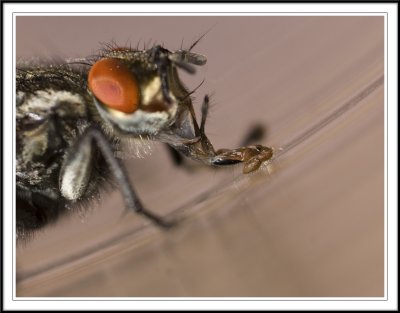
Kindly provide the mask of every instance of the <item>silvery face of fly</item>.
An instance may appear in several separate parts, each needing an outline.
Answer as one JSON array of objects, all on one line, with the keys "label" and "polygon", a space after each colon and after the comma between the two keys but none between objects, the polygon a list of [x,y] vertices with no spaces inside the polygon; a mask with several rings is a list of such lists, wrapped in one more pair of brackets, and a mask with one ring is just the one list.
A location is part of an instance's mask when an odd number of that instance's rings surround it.
[{"label": "silvery face of fly", "polygon": [[197,122],[189,92],[179,79],[178,68],[190,73],[195,73],[195,65],[200,66],[206,63],[206,57],[192,52],[191,49],[172,52],[160,46],[155,46],[147,50],[137,50],[125,48],[115,48],[104,51],[101,55],[83,62],[85,66],[78,68],[72,64],[37,66],[22,66],[17,69],[16,119],[17,143],[16,183],[17,191],[17,231],[20,238],[55,220],[73,206],[97,197],[99,188],[109,177],[115,180],[124,198],[126,208],[144,215],[160,226],[168,228],[176,223],[160,217],[145,208],[136,193],[120,161],[116,158],[117,142],[136,138],[161,141],[187,157],[210,165],[223,166],[244,162],[243,173],[256,171],[264,161],[271,159],[273,153],[271,148],[258,145],[229,149],[215,150],[205,133],[205,124],[208,111],[208,96],[204,96],[201,121]]}]

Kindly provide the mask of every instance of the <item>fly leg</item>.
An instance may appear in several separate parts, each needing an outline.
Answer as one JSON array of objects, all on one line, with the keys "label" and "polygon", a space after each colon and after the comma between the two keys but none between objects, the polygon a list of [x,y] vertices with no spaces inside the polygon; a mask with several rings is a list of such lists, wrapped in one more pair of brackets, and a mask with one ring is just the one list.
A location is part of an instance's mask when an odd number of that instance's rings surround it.
[{"label": "fly leg", "polygon": [[[143,205],[126,174],[124,166],[115,158],[113,150],[108,140],[100,130],[94,127],[89,127],[83,134],[73,152],[69,154],[64,166],[60,180],[61,190],[66,189],[68,194],[72,195],[81,193],[79,185],[86,187],[88,178],[84,177],[90,177],[90,173],[86,173],[89,169],[91,148],[93,143],[98,147],[118,185],[124,199],[125,204],[127,208],[145,216],[155,223],[155,224],[164,228],[168,228],[172,226],[173,222],[168,222],[161,217],[147,210]],[[75,190],[70,191],[71,188],[75,188]]]},{"label": "fly leg", "polygon": [[214,155],[215,151],[211,143],[207,137],[205,133],[205,125],[208,114],[209,108],[209,97],[207,94],[204,98],[201,110],[202,115],[201,119],[200,128],[199,128],[201,144],[204,152],[205,151],[208,155]]},{"label": "fly leg", "polygon": [[251,142],[260,139],[264,133],[263,127],[257,126],[248,134],[243,143],[243,147],[235,149],[220,149],[215,152],[205,133],[205,124],[208,113],[209,105],[209,100],[208,96],[205,96],[202,108],[202,117],[200,127],[200,136],[203,148],[203,150],[211,157],[209,162],[213,165],[229,165],[239,163],[244,163],[243,172],[245,174],[255,171],[262,165],[262,163],[272,158],[273,154],[272,148],[267,147],[260,145],[245,146]]},{"label": "fly leg", "polygon": [[205,96],[201,110],[202,115],[199,127],[193,114],[192,115],[193,126],[195,131],[196,137],[192,140],[185,142],[182,141],[182,146],[178,146],[180,151],[184,151],[186,156],[192,159],[204,162],[209,165],[220,166],[225,166],[240,163],[244,163],[243,173],[249,173],[257,170],[262,164],[264,162],[272,158],[274,149],[260,145],[248,145],[248,143],[262,137],[263,133],[263,128],[259,126],[255,128],[248,134],[242,147],[235,149],[223,149],[215,150],[205,133],[205,125],[209,108],[209,97]]},{"label": "fly leg", "polygon": [[216,155],[211,159],[211,164],[216,165],[229,165],[239,163],[244,163],[243,169],[243,173],[246,174],[254,171],[258,169],[262,164],[264,162],[272,158],[273,154],[273,148],[267,147],[260,145],[254,145],[252,146],[243,147],[235,149],[220,149],[216,151]]},{"label": "fly leg", "polygon": [[[201,150],[205,156],[211,156],[215,154],[214,148],[208,139],[205,134],[205,124],[207,117],[209,109],[209,97],[207,94],[204,98],[201,110],[201,122],[199,127],[195,118],[193,116],[194,127],[198,135],[196,139],[186,143],[187,145],[198,144],[201,146],[198,151]],[[183,154],[178,151],[168,144],[166,144],[170,155],[173,162],[176,166],[182,166],[190,170],[192,169],[183,156]]]}]

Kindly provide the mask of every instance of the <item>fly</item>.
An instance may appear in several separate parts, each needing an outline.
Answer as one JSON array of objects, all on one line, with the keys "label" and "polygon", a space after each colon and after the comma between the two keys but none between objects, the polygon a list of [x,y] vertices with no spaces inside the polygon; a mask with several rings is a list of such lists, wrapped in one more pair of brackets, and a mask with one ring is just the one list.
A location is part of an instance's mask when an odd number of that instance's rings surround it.
[{"label": "fly", "polygon": [[105,50],[98,56],[87,59],[83,62],[86,66],[78,68],[70,64],[22,67],[17,69],[16,86],[16,149],[17,233],[20,238],[56,220],[71,207],[97,197],[101,186],[111,177],[116,181],[123,196],[126,208],[141,214],[163,228],[171,227],[174,223],[150,211],[143,205],[126,173],[123,165],[116,157],[119,143],[128,140],[153,140],[163,142],[180,154],[210,166],[225,166],[243,162],[243,173],[254,172],[273,155],[273,149],[260,145],[245,146],[235,149],[215,149],[205,134],[205,126],[209,105],[209,96],[204,97],[200,123],[196,119],[190,92],[185,88],[178,75],[178,68],[190,73],[195,73],[195,67],[206,64],[206,57],[191,51],[194,45],[188,50],[170,51],[158,45],[149,49],[141,50],[114,47]]}]

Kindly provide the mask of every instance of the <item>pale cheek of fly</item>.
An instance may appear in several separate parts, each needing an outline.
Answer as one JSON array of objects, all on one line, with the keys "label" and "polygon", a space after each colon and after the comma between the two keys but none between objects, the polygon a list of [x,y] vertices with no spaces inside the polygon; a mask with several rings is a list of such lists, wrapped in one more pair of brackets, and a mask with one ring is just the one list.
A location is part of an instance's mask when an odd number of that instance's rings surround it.
[{"label": "pale cheek of fly", "polygon": [[159,77],[155,77],[151,82],[142,87],[141,93],[142,95],[141,99],[142,101],[141,105],[145,106],[149,105],[152,101],[162,101],[163,97],[161,89],[161,81]]},{"label": "pale cheek of fly", "polygon": [[[106,112],[97,101],[95,98],[94,100],[104,121],[110,121],[116,126],[122,130],[132,135],[154,135],[156,134],[167,125],[171,124],[171,119],[176,115],[177,105],[174,105],[167,111],[147,112],[139,109],[132,114],[128,115],[118,111],[109,109]],[[108,125],[112,133],[113,130],[112,125]]]}]

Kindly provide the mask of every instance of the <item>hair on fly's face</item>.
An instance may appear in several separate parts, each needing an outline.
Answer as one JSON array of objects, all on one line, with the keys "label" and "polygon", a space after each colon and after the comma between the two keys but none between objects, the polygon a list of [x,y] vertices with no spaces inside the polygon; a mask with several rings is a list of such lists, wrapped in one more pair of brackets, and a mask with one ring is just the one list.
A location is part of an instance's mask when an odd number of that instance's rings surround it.
[{"label": "hair on fly's face", "polygon": [[[112,42],[104,46],[98,55],[62,63],[39,65],[22,65],[17,67],[16,82],[16,226],[18,239],[26,238],[49,223],[55,222],[72,207],[81,206],[99,197],[99,191],[109,180],[122,193],[126,210],[135,212],[150,220],[163,229],[169,229],[179,222],[159,215],[145,207],[134,188],[133,182],[129,178],[124,166],[119,159],[122,145],[149,147],[148,142],[157,141],[164,143],[168,148],[175,164],[184,166],[184,157],[192,159],[205,165],[224,167],[242,162],[244,174],[256,171],[265,162],[273,157],[273,149],[260,145],[249,145],[247,140],[243,146],[235,149],[215,149],[206,135],[205,125],[209,109],[209,96],[205,94],[201,108],[201,117],[197,120],[192,103],[192,95],[196,90],[189,91],[179,77],[179,70],[194,75],[197,67],[205,64],[207,60],[205,56],[192,51],[204,34],[188,48],[171,51],[160,45],[143,48],[121,47]],[[254,129],[249,137],[254,140]],[[258,126],[257,134],[263,133]]]}]

